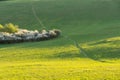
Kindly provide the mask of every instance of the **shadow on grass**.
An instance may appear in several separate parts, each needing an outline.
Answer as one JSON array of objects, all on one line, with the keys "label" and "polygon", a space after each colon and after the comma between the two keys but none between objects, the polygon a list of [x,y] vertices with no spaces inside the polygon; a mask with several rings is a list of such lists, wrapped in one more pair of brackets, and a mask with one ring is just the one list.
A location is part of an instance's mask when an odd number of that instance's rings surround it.
[{"label": "shadow on grass", "polygon": [[44,48],[57,47],[68,45],[72,45],[74,43],[71,41],[69,41],[60,36],[61,37],[50,39],[50,40],[36,41],[26,42],[14,43],[10,43],[6,44],[8,43],[4,44],[0,44],[0,48],[8,47],[12,47],[23,48],[28,48],[26,49],[33,48],[31,49],[38,48]]},{"label": "shadow on grass", "polygon": [[51,56],[46,56],[47,59],[68,59],[81,58],[86,58],[84,56],[78,53],[76,53],[73,51],[71,52],[70,50],[69,52],[65,52],[57,53]]},{"label": "shadow on grass", "polygon": [[90,58],[97,61],[104,62],[108,62],[103,60],[104,59],[110,59],[108,60],[113,59],[120,59],[120,49],[116,49],[108,48],[104,49],[106,48],[95,48],[97,49],[87,50],[86,51],[86,52],[89,57]]},{"label": "shadow on grass", "polygon": [[10,0],[0,0],[0,2],[3,1],[12,1]]}]

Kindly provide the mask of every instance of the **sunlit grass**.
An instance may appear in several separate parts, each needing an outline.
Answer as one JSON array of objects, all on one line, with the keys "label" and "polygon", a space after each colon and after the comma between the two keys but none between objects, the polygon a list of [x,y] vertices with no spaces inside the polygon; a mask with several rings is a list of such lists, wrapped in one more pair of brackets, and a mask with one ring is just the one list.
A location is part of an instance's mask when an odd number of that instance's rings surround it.
[{"label": "sunlit grass", "polygon": [[120,79],[119,74],[120,76],[120,64],[118,63],[114,64],[108,63],[104,63],[93,61],[89,59],[79,59],[81,60],[76,60],[70,61],[72,60],[56,61],[49,61],[29,62],[17,62],[5,63],[1,63],[2,65],[0,72],[0,79],[3,80],[8,80],[6,79],[15,80],[27,80],[25,79],[34,80],[66,80],[90,80],[103,79],[114,80],[118,80]]},{"label": "sunlit grass", "polygon": [[35,47],[36,48],[32,47],[34,48],[24,47],[25,48],[17,46],[5,48],[1,48],[0,51],[1,55],[0,53],[0,59],[1,61],[5,60],[5,61],[11,60],[15,61],[13,60],[27,60],[31,59],[29,60],[33,59],[32,60],[36,59],[34,60],[39,59],[37,60],[46,59],[56,59],[63,58],[63,59],[65,58],[80,57],[75,55],[79,55],[78,50],[75,46],[71,45],[70,46],[58,47],[47,48],[43,48]]}]

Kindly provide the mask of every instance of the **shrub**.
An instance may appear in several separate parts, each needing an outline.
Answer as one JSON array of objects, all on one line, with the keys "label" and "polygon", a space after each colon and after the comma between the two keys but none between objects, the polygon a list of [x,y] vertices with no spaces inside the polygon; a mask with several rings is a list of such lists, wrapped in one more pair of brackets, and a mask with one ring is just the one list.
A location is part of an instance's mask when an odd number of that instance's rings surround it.
[{"label": "shrub", "polygon": [[4,26],[0,24],[0,29],[4,28],[2,27]]},{"label": "shrub", "polygon": [[4,25],[6,26],[0,25],[0,32],[3,32],[14,33],[18,31],[18,26],[11,23],[6,24]]},{"label": "shrub", "polygon": [[18,26],[11,23],[7,24],[5,24],[5,31],[10,33],[14,33],[18,31]]},{"label": "shrub", "polygon": [[2,27],[4,26],[0,24],[0,32],[3,32],[4,27]]}]

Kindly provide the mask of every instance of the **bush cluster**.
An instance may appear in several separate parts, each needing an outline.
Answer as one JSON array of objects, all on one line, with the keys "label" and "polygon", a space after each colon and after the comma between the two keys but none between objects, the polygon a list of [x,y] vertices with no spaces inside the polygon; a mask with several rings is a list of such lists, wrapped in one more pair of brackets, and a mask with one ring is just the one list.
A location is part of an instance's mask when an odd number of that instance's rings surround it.
[{"label": "bush cluster", "polygon": [[18,25],[15,25],[11,23],[7,23],[9,24],[1,25],[0,23],[0,32],[4,32],[13,33],[18,32]]}]

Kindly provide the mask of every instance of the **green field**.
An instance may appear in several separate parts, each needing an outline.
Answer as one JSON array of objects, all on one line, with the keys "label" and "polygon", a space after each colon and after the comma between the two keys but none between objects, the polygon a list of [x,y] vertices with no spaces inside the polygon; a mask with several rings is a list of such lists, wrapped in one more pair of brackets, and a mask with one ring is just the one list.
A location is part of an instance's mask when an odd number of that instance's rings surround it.
[{"label": "green field", "polygon": [[[20,28],[23,28],[31,30],[40,30],[44,28],[39,24],[34,15],[33,15],[31,3],[32,3],[37,14],[44,24],[46,29],[52,29],[56,28],[61,30],[62,32],[60,37],[52,40],[36,42],[28,42],[13,44],[0,44],[0,80],[120,80],[120,0],[31,0],[16,0],[9,0],[7,1],[0,1],[0,24],[3,24],[11,22],[20,26]],[[79,44],[75,44],[76,41]]]}]

